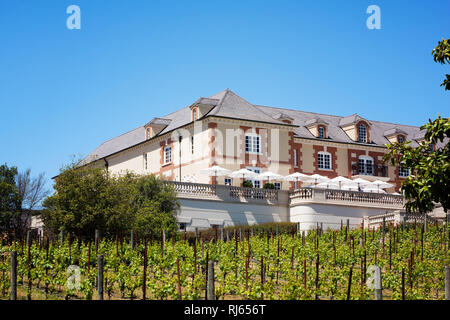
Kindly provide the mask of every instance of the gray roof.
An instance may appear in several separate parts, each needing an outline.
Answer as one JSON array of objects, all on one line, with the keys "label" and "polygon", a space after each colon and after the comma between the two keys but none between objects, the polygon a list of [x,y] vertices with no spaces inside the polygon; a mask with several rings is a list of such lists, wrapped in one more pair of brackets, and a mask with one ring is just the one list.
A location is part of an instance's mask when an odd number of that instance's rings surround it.
[{"label": "gray roof", "polygon": [[[294,126],[294,136],[305,138],[316,138],[305,126],[314,123],[326,123],[328,127],[327,132],[331,141],[350,143],[354,143],[341,127],[353,123],[363,118],[356,114],[344,117],[303,111],[291,109],[254,105],[239,96],[230,90],[226,89],[207,98],[198,98],[197,103],[214,105],[210,112],[202,117],[215,116],[286,125],[287,124],[277,119],[291,118]],[[100,159],[145,141],[145,134],[144,125],[103,143],[81,161],[80,165],[86,164],[96,159]],[[406,140],[412,140],[412,146],[418,146],[414,139],[420,139],[423,135],[418,127],[375,121],[370,121],[370,137],[374,144],[383,146],[389,142],[385,136],[388,131],[397,130],[406,136]],[[191,110],[189,106],[178,110],[161,118],[155,118],[148,123],[158,123],[166,126],[158,135],[164,134],[191,122]]]},{"label": "gray roof", "polygon": [[384,132],[384,136],[388,137],[389,136],[396,134],[407,134],[406,132],[402,130],[397,127],[394,128],[390,129],[389,129]]}]

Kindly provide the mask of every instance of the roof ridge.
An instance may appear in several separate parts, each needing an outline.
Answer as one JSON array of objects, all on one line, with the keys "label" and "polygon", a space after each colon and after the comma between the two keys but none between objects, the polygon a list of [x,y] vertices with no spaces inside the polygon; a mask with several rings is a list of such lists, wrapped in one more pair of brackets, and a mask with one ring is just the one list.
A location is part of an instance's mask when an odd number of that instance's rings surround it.
[{"label": "roof ridge", "polygon": [[[294,109],[289,108],[277,107],[262,105],[254,105],[257,107],[269,108],[293,111],[298,111],[307,113],[312,114],[328,116],[337,117],[342,119],[348,117],[348,116],[343,116],[336,115],[323,113],[320,113],[309,111]],[[420,128],[420,126],[418,126],[403,124],[389,122],[377,120],[370,120],[366,118],[362,118],[373,122],[395,125],[404,126],[415,128]],[[350,116],[355,115],[361,116],[359,114],[355,113],[351,114]]]}]

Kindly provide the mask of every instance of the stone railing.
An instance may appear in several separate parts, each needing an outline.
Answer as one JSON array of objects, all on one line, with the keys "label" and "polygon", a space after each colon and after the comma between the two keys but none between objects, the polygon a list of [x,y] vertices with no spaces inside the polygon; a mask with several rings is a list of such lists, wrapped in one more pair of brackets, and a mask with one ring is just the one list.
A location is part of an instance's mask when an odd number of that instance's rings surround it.
[{"label": "stone railing", "polygon": [[404,202],[404,198],[400,195],[396,195],[375,193],[329,189],[309,188],[301,188],[289,192],[290,204],[293,205],[306,202],[311,203],[323,203],[349,205],[355,205],[386,208],[394,208],[399,209],[403,208]]},{"label": "stone railing", "polygon": [[250,202],[264,204],[273,204],[285,206],[294,205],[298,203],[307,203],[332,204],[376,207],[390,209],[403,209],[404,197],[400,195],[383,194],[353,191],[336,190],[312,188],[302,188],[291,191],[276,190],[270,189],[240,187],[223,185],[218,185],[170,181],[165,183],[172,185],[180,198],[214,200],[232,202]]},{"label": "stone railing", "polygon": [[278,191],[276,190],[270,189],[252,188],[240,187],[230,186],[230,197],[233,198],[257,199],[262,200],[267,200],[271,202],[277,202],[278,200]]},{"label": "stone railing", "polygon": [[[249,202],[271,204],[279,204],[287,206],[288,198],[287,199],[287,191],[281,191],[270,189],[251,188],[230,186],[182,182],[168,181],[165,183],[172,185],[179,198],[198,199],[212,200],[234,202]],[[286,194],[283,198],[279,199],[279,193]]]},{"label": "stone railing", "polygon": [[206,184],[195,183],[183,182],[168,181],[165,183],[167,183],[173,186],[175,191],[179,194],[183,194],[203,196],[215,196],[216,194],[216,185]]},{"label": "stone railing", "polygon": [[403,223],[408,224],[415,223],[422,224],[426,222],[428,224],[436,224],[440,222],[438,220],[428,215],[417,213],[410,213],[398,210],[398,211],[382,214],[365,217],[365,226],[370,228],[377,227],[381,227],[383,223],[383,219],[386,224],[391,224],[398,225]]},{"label": "stone railing", "polygon": [[374,203],[386,205],[400,206],[402,207],[404,203],[404,198],[400,195],[384,194],[380,193],[362,192],[355,191],[333,190],[327,190],[325,194],[326,199],[343,201],[348,202],[353,202]]}]

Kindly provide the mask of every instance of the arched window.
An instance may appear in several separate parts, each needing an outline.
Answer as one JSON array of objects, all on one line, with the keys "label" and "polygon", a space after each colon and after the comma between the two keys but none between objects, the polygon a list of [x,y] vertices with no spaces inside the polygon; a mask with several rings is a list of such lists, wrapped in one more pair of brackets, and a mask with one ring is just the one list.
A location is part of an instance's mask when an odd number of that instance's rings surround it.
[{"label": "arched window", "polygon": [[146,131],[146,138],[147,140],[151,138],[151,129],[149,126]]},{"label": "arched window", "polygon": [[198,112],[197,108],[193,108],[192,111],[192,119],[193,121],[197,120],[198,116]]},{"label": "arched window", "polygon": [[321,151],[322,152],[318,152],[318,156],[317,160],[318,165],[318,169],[327,170],[331,170],[332,168],[332,160],[331,155],[330,153]]},{"label": "arched window", "polygon": [[319,126],[318,128],[319,134],[319,138],[323,138],[321,139],[325,138],[325,128],[323,126]]},{"label": "arched window", "polygon": [[361,123],[358,128],[358,130],[359,142],[364,143],[368,142],[367,141],[367,129],[365,125],[366,124]]},{"label": "arched window", "polygon": [[400,135],[398,135],[397,138],[398,143],[403,143],[404,141],[404,136]]},{"label": "arched window", "polygon": [[372,157],[366,156],[360,156],[358,160],[359,174],[362,175],[374,175],[374,161]]}]

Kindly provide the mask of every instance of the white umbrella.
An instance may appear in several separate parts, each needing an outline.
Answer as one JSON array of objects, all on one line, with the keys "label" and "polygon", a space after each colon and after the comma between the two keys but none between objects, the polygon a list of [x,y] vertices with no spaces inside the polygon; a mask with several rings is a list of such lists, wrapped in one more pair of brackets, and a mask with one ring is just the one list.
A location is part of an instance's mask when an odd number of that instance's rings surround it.
[{"label": "white umbrella", "polygon": [[254,172],[244,168],[239,170],[237,170],[228,175],[233,178],[243,178],[241,179],[250,178],[258,178],[258,174]]},{"label": "white umbrella", "polygon": [[322,176],[318,174],[314,174],[304,179],[304,181],[309,182],[314,182],[315,184],[329,181],[330,179],[324,176]]},{"label": "white umbrella", "polygon": [[359,187],[360,186],[365,186],[370,185],[373,183],[369,181],[361,178],[357,178],[352,180],[352,181],[358,185],[358,189]]},{"label": "white umbrella", "polygon": [[298,181],[307,181],[309,177],[310,176],[297,172],[294,173],[289,175],[285,177],[284,176],[284,180],[289,181],[295,181],[297,184],[297,188],[298,186]]},{"label": "white umbrella", "polygon": [[380,180],[375,180],[377,181],[372,182],[372,184],[377,186],[378,189],[384,189],[393,187],[395,185],[390,184]]},{"label": "white umbrella", "polygon": [[[223,176],[228,175],[232,172],[230,170],[223,168],[219,166],[216,165],[214,166],[200,170],[200,173],[210,176],[215,176],[213,177],[217,178],[217,176]],[[217,179],[214,180],[217,182]]]},{"label": "white umbrella", "polygon": [[330,181],[320,183],[315,186],[315,188],[333,189],[339,189],[339,184],[335,182],[332,182],[332,180],[328,180]]},{"label": "white umbrella", "polygon": [[267,171],[258,175],[258,179],[263,180],[268,180],[270,183],[270,179],[275,179],[275,180],[284,178],[283,177],[283,176],[276,173],[270,172],[271,171]]},{"label": "white umbrella", "polygon": [[351,184],[347,185],[343,185],[341,189],[344,190],[354,191],[358,191],[359,190],[357,186],[356,187],[356,183],[355,185],[350,185]]},{"label": "white umbrella", "polygon": [[383,190],[381,190],[376,186],[372,184],[373,185],[368,185],[363,187],[362,191],[365,192],[372,192],[383,193],[387,193]]},{"label": "white umbrella", "polygon": [[349,185],[353,184],[353,181],[349,179],[342,176],[338,176],[330,180],[333,182],[338,183],[339,187],[340,189],[341,187],[342,183],[346,183],[347,185],[351,184]]}]

